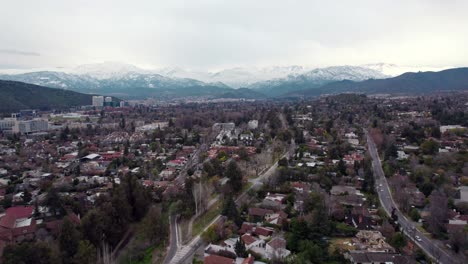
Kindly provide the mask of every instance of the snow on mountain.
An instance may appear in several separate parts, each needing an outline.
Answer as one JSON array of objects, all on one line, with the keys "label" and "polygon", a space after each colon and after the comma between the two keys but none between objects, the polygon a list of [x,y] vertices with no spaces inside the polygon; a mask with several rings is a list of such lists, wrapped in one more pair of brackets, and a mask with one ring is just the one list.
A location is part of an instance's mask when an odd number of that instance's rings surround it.
[{"label": "snow on mountain", "polygon": [[130,73],[135,73],[146,74],[151,73],[151,71],[145,70],[130,64],[128,64],[117,62],[102,62],[104,63],[87,64],[76,67],[70,70],[70,73],[81,75],[87,75],[94,78],[102,80],[103,79],[120,78]]},{"label": "snow on mountain", "polygon": [[246,87],[254,83],[267,80],[286,77],[290,75],[297,75],[307,71],[308,68],[300,66],[275,66],[271,67],[240,67],[230,68],[218,71],[207,72],[201,71],[188,70],[180,68],[165,68],[155,71],[162,75],[174,78],[187,78],[199,80],[208,83],[223,83],[231,87],[236,88]]},{"label": "snow on mountain", "polygon": [[331,66],[333,67],[319,68],[315,69],[311,71],[304,73],[303,76],[309,79],[323,80],[338,81],[345,80],[360,81],[370,79],[380,79],[390,77],[378,71],[373,69],[356,66]]},{"label": "snow on mountain", "polygon": [[435,72],[440,71],[451,68],[454,68],[452,67],[438,67],[416,66],[403,66],[394,64],[384,63],[378,63],[374,64],[370,64],[360,65],[363,67],[375,70],[380,72],[386,75],[393,77],[400,75],[407,72],[422,72],[431,71]]}]

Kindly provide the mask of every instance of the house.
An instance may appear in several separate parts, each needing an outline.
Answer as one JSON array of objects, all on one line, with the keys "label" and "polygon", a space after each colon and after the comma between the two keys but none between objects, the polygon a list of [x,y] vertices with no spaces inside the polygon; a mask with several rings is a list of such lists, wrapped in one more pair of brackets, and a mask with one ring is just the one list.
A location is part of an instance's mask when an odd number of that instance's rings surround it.
[{"label": "house", "polygon": [[287,220],[287,216],[288,216],[285,212],[280,210],[280,211],[269,213],[265,215],[265,221],[269,223],[269,224],[280,225],[281,225]]},{"label": "house", "polygon": [[235,259],[233,259],[221,256],[215,255],[208,255],[210,256],[205,256],[203,264],[235,264]]},{"label": "house", "polygon": [[278,204],[283,204],[287,197],[285,194],[281,194],[273,193],[275,194],[268,193],[264,200],[268,201],[272,201]]},{"label": "house", "polygon": [[290,251],[286,249],[286,241],[284,238],[280,237],[276,237],[266,244],[265,252],[268,259],[281,259],[285,258],[291,254],[291,252]]},{"label": "house", "polygon": [[354,264],[378,264],[382,263],[389,264],[407,264],[418,263],[409,257],[398,254],[391,253],[373,252],[351,252],[346,254],[346,258],[350,260]]},{"label": "house", "polygon": [[242,241],[244,242],[247,250],[255,250],[255,248],[264,248],[265,246],[265,241],[262,239],[257,238],[249,234],[245,234],[241,236]]},{"label": "house", "polygon": [[459,198],[460,199],[455,199],[455,204],[457,204],[461,202],[468,202],[468,186],[462,186],[460,187],[459,187],[457,195]]},{"label": "house", "polygon": [[36,220],[32,218],[34,210],[34,206],[15,206],[7,209],[5,213],[1,216],[0,221],[0,240],[8,243],[13,242],[20,242],[25,240],[29,240],[33,239],[36,229]]},{"label": "house", "polygon": [[267,209],[252,207],[253,208],[249,208],[248,214],[251,221],[260,222],[262,222],[267,214],[271,214],[275,212],[274,211]]}]

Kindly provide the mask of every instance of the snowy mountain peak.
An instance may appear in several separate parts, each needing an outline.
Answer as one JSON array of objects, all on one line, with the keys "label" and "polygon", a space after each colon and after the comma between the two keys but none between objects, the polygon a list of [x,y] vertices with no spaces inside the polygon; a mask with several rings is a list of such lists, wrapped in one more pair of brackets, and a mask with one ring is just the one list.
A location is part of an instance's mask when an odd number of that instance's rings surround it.
[{"label": "snowy mountain peak", "polygon": [[78,66],[71,70],[71,73],[82,75],[87,75],[97,79],[102,79],[119,78],[124,76],[130,73],[149,73],[149,71],[140,68],[133,65],[117,62],[102,62],[104,63],[87,64]]}]

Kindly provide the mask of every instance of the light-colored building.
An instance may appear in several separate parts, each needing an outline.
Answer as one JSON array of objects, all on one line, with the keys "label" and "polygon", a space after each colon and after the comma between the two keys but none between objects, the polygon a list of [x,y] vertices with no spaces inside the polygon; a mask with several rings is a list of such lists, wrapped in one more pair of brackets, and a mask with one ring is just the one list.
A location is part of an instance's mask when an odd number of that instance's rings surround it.
[{"label": "light-colored building", "polygon": [[20,121],[16,121],[14,126],[13,126],[12,130],[14,133],[18,133],[25,134],[38,132],[47,131],[49,127],[48,120],[44,119],[37,118],[37,119],[28,120]]},{"label": "light-colored building", "polygon": [[248,123],[249,130],[250,129],[257,129],[258,127],[258,120],[250,120]]},{"label": "light-colored building", "polygon": [[92,105],[96,107],[102,107],[104,104],[104,96],[93,96],[92,99]]},{"label": "light-colored building", "polygon": [[105,96],[105,102],[108,103],[112,102],[112,97],[107,96],[106,98]]},{"label": "light-colored building", "polygon": [[15,124],[17,120],[16,118],[5,118],[1,120],[0,121],[0,131],[7,130],[11,130]]}]

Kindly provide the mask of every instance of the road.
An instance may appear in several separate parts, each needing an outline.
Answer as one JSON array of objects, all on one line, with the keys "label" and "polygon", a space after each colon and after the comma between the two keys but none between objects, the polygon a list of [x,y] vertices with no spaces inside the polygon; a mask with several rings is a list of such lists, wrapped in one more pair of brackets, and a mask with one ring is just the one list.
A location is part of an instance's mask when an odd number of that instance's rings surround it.
[{"label": "road", "polygon": [[169,263],[170,260],[174,257],[178,247],[180,243],[177,221],[177,217],[175,216],[170,216],[170,242],[169,249],[168,249],[164,263]]},{"label": "road", "polygon": [[[460,263],[466,263],[467,259],[461,261],[460,257],[456,256],[451,252],[443,248],[444,247],[442,242],[437,240],[428,238],[416,228],[416,223],[412,221],[402,214],[392,197],[392,194],[382,168],[381,162],[378,154],[376,146],[369,134],[365,131],[367,139],[369,153],[372,159],[372,168],[374,173],[376,190],[378,194],[380,202],[386,213],[390,216],[393,208],[396,208],[395,213],[398,217],[398,222],[406,235],[412,240],[429,256],[439,263],[443,264]],[[420,241],[418,241],[414,238],[418,236]]]},{"label": "road", "polygon": [[[192,263],[190,258],[192,257],[194,253],[203,243],[200,234],[195,237],[186,245],[181,245],[179,242],[177,224],[176,222],[172,223],[171,221],[171,244],[168,255],[164,263],[169,264],[175,264]],[[247,195],[248,191],[252,189],[257,190],[263,185],[263,181],[271,176],[275,171],[278,165],[278,162],[275,162],[271,167],[258,177],[254,179],[249,180],[252,184],[249,188],[239,195],[235,202],[237,202],[243,199]],[[292,154],[294,154],[295,147],[295,143],[292,139],[289,149],[282,157],[288,157]],[[210,226],[218,221],[221,216],[222,215],[218,215],[214,220],[209,223],[201,233],[205,232],[208,228]],[[173,257],[169,257],[173,251],[176,251]],[[176,242],[174,244],[172,237],[176,236],[175,237]]]}]

